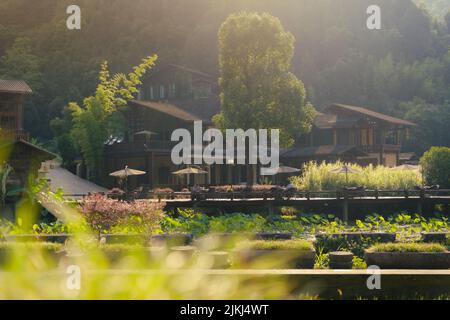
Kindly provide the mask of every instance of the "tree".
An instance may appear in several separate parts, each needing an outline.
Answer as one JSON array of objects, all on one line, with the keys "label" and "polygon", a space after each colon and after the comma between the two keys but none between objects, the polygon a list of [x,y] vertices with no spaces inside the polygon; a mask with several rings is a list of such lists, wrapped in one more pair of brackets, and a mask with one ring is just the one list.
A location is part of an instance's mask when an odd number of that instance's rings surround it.
[{"label": "tree", "polygon": [[314,109],[311,104],[306,102],[304,84],[289,71],[294,50],[294,37],[283,29],[280,20],[268,14],[244,13],[230,15],[220,28],[219,35],[219,62],[221,75],[220,86],[221,113],[214,118],[216,125],[223,129],[231,128],[250,129],[280,129],[280,141],[283,146],[291,146],[298,135],[309,131],[314,117]]},{"label": "tree", "polygon": [[411,148],[421,154],[430,148],[434,145],[445,146],[450,147],[450,131],[448,127],[450,120],[450,104],[438,105],[434,105],[426,102],[420,99],[416,99],[413,101],[400,104],[399,110],[406,110],[404,118],[417,124],[417,127],[414,127],[411,132],[411,138],[406,142],[406,146]]},{"label": "tree", "polygon": [[0,77],[11,79],[23,79],[30,85],[33,90],[38,90],[43,86],[41,81],[42,75],[41,70],[42,64],[42,60],[37,56],[33,52],[31,40],[28,38],[17,38],[12,46],[6,51],[4,56],[0,58]]},{"label": "tree", "polygon": [[439,185],[445,187],[450,187],[450,148],[446,147],[433,147],[423,155],[420,161],[421,163],[424,176],[426,183],[430,185]]},{"label": "tree", "polygon": [[98,181],[103,167],[103,159],[104,144],[109,140],[122,137],[125,131],[124,114],[128,101],[133,99],[135,94],[138,93],[137,86],[141,84],[141,79],[147,70],[154,66],[157,56],[153,55],[144,59],[141,64],[133,68],[133,71],[127,75],[119,73],[111,77],[106,62],[102,64],[99,76],[99,83],[94,95],[84,99],[82,107],[74,102],[70,103],[69,107],[72,117],[72,127],[70,131],[71,137],[76,146],[80,149],[87,166],[92,174],[92,179]]}]

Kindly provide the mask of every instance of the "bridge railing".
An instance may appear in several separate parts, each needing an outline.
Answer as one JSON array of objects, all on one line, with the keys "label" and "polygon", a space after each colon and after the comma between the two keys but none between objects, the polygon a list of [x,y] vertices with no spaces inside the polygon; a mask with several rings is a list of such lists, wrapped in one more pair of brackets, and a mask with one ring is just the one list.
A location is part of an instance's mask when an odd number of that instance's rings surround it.
[{"label": "bridge railing", "polygon": [[321,199],[339,200],[348,199],[359,199],[405,198],[403,199],[416,198],[450,197],[450,190],[444,189],[438,190],[360,190],[350,191],[346,190],[334,191],[289,191],[283,190],[261,191],[244,191],[222,192],[192,192],[148,193],[141,198],[167,200],[187,200],[204,201],[227,200],[231,201],[244,200],[287,200],[304,199],[308,200]]}]

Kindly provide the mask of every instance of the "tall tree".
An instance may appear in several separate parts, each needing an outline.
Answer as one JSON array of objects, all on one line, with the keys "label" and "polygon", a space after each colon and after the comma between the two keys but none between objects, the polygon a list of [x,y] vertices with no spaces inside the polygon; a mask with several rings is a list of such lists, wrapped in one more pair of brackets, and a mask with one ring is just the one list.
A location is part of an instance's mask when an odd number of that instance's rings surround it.
[{"label": "tall tree", "polygon": [[8,49],[6,51],[4,56],[0,58],[0,77],[11,79],[22,79],[28,82],[28,83],[34,90],[38,90],[42,85],[41,79],[42,75],[41,69],[43,60],[34,54],[31,40],[28,38],[21,37],[23,38],[16,38],[13,45]]},{"label": "tall tree", "polygon": [[221,113],[215,117],[215,123],[223,129],[229,128],[254,129],[280,129],[280,141],[283,146],[291,146],[297,136],[310,130],[314,114],[314,109],[311,104],[306,102],[306,93],[303,83],[299,80],[289,71],[294,51],[294,38],[292,34],[285,31],[279,19],[267,14],[261,14],[244,12],[230,15],[220,28],[219,35],[219,49]]},{"label": "tall tree", "polygon": [[154,66],[157,56],[155,55],[143,59],[142,63],[134,68],[132,72],[127,75],[119,73],[111,77],[109,72],[107,63],[103,62],[99,76],[99,83],[94,95],[84,99],[82,107],[75,102],[69,103],[69,108],[72,112],[72,124],[71,133],[72,139],[80,149],[87,166],[90,170],[92,179],[98,181],[102,172],[104,157],[103,158],[104,145],[108,140],[122,137],[125,130],[123,113],[129,100],[132,100],[138,91],[137,88],[141,83],[141,79],[147,70]]}]

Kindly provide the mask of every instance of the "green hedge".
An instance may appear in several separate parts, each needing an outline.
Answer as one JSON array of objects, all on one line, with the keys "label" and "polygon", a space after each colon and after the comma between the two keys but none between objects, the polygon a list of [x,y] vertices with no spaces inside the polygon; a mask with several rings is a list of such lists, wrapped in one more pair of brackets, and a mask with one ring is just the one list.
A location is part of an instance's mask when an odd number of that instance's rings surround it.
[{"label": "green hedge", "polygon": [[373,252],[422,252],[426,253],[437,252],[446,252],[446,247],[440,244],[430,243],[387,243],[385,244],[377,244],[369,248],[368,251]]}]

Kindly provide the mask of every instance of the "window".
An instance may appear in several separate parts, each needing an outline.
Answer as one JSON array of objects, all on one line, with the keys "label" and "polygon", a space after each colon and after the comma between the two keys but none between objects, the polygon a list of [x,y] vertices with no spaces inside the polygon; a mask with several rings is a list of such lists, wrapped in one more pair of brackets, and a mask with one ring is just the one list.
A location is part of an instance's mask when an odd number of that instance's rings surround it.
[{"label": "window", "polygon": [[154,100],[154,90],[153,86],[150,86],[150,100]]},{"label": "window", "polygon": [[398,140],[397,131],[393,130],[391,131],[389,131],[386,135],[385,144],[396,145],[398,144]]},{"label": "window", "polygon": [[341,129],[343,130],[338,130],[337,134],[338,138],[338,145],[349,145],[350,143],[349,131],[346,129]]},{"label": "window", "polygon": [[164,85],[161,85],[160,88],[160,95],[159,97],[160,99],[164,99],[165,97],[165,89]]},{"label": "window", "polygon": [[211,95],[212,91],[211,86],[209,83],[197,83],[193,89],[195,99],[207,98]]},{"label": "window", "polygon": [[333,145],[334,143],[334,135],[333,130],[326,129],[324,130],[320,130],[320,129],[315,132],[314,133],[314,143],[316,146],[329,145]]},{"label": "window", "polygon": [[175,84],[171,84],[169,88],[169,98],[175,98],[176,94],[176,86]]},{"label": "window", "polygon": [[165,167],[160,167],[158,170],[158,184],[163,186],[169,184],[169,178],[171,175],[169,168]]}]

